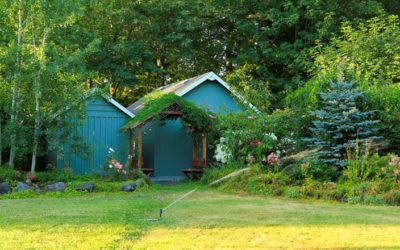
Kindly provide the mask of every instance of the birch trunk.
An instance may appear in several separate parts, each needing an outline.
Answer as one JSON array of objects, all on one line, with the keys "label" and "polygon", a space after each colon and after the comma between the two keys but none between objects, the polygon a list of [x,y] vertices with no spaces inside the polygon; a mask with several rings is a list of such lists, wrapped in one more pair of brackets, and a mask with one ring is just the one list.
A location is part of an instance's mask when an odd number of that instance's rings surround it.
[{"label": "birch trunk", "polygon": [[45,49],[46,35],[46,31],[43,31],[42,46],[42,51],[43,55],[39,56],[36,45],[33,27],[33,18],[32,20],[32,31],[33,43],[36,60],[38,60],[40,65],[40,70],[39,68],[38,74],[35,80],[34,86],[35,98],[35,120],[34,131],[33,144],[32,153],[31,168],[31,172],[34,173],[35,172],[37,156],[38,147],[38,143],[40,131],[41,122],[40,111],[41,85],[41,75],[44,57]]},{"label": "birch trunk", "polygon": [[34,173],[35,172],[37,155],[38,144],[40,125],[40,117],[39,119],[40,111],[40,105],[39,94],[35,94],[35,116],[34,135],[33,142],[32,155],[31,168],[31,172]]},{"label": "birch trunk", "polygon": [[11,117],[11,125],[10,146],[10,150],[9,165],[13,167],[14,167],[15,163],[16,143],[17,132],[16,128],[17,118],[17,106],[18,88],[19,86],[18,81],[19,81],[17,72],[19,71],[21,61],[20,60],[20,50],[22,39],[22,15],[21,11],[22,7],[22,0],[19,0],[18,21],[18,30],[17,41],[16,68],[16,72],[14,73],[13,92],[12,96]]}]

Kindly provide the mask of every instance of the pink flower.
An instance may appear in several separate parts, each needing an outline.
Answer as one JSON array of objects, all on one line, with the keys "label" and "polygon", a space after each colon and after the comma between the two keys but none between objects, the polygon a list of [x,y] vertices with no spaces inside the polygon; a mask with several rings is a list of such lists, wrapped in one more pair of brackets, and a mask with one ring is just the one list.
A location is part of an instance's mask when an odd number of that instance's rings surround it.
[{"label": "pink flower", "polygon": [[279,162],[279,157],[273,152],[267,156],[267,159],[268,163],[273,165],[274,164],[280,163]]},{"label": "pink flower", "polygon": [[389,164],[391,166],[396,166],[396,165],[400,167],[400,157],[396,156],[392,156],[390,161]]}]

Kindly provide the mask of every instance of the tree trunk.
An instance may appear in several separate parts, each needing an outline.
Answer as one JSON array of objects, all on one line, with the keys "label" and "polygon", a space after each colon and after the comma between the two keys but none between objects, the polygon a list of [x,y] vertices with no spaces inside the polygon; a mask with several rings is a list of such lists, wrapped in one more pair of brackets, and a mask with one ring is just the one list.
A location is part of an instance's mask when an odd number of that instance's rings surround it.
[{"label": "tree trunk", "polygon": [[17,132],[16,128],[17,124],[17,107],[18,85],[18,80],[19,82],[17,71],[19,73],[21,60],[20,59],[20,50],[22,39],[22,15],[21,11],[22,5],[22,0],[19,0],[18,21],[17,47],[16,64],[17,65],[15,75],[14,73],[13,91],[12,98],[11,115],[11,119],[10,121],[11,125],[10,146],[10,150],[9,165],[13,167],[14,167],[15,163],[16,143]]},{"label": "tree trunk", "polygon": [[[35,101],[36,105],[35,110],[35,120],[34,133],[33,142],[32,155],[31,168],[31,172],[33,173],[35,172],[37,155],[38,144],[40,125],[40,116],[39,118],[40,112],[40,100],[39,102],[40,95],[41,94],[37,93],[35,95]],[[41,90],[36,90],[39,91]]]},{"label": "tree trunk", "polygon": [[[37,77],[36,77],[34,85],[35,99],[35,117],[34,132],[32,152],[31,168],[31,172],[33,173],[35,172],[37,156],[38,146],[39,142],[40,126],[41,119],[40,115],[40,111],[41,85],[41,74],[43,65],[43,61],[45,56],[45,49],[46,33],[45,29],[43,32],[42,45],[42,52],[43,54],[40,58],[37,51],[35,38],[33,28],[32,30],[33,43],[36,60],[38,60],[40,66]],[[32,28],[33,26],[33,18],[32,20]]]}]

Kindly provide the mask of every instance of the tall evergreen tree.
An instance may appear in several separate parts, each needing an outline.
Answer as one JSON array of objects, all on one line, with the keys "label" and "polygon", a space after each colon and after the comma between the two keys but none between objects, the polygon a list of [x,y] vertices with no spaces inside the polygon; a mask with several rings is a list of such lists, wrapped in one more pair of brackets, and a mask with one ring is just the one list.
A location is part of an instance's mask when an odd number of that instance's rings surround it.
[{"label": "tall evergreen tree", "polygon": [[320,93],[323,102],[323,106],[320,110],[312,111],[312,113],[317,119],[313,121],[314,127],[311,129],[314,135],[312,138],[307,139],[311,146],[320,149],[318,155],[321,161],[327,164],[335,166],[340,170],[346,165],[345,157],[346,148],[351,147],[357,143],[362,143],[366,140],[372,140],[378,138],[373,136],[377,129],[373,126],[379,121],[368,119],[374,111],[360,111],[357,107],[357,101],[363,98],[363,93],[356,88],[353,83],[339,81],[337,82],[331,82],[327,92]]}]

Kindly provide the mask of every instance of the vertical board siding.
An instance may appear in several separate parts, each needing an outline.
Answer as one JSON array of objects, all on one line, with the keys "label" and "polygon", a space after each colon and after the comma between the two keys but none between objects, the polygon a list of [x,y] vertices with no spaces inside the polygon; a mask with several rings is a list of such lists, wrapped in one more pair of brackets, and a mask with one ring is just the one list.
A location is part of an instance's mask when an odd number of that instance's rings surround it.
[{"label": "vertical board siding", "polygon": [[122,126],[126,123],[129,117],[104,99],[103,99],[89,101],[86,108],[87,114],[84,124],[77,130],[91,151],[89,159],[84,159],[81,155],[74,153],[68,144],[64,144],[64,157],[57,160],[57,167],[61,168],[67,165],[74,169],[74,173],[78,174],[87,173],[103,173],[107,164],[108,148],[113,148],[118,159],[124,165],[126,162],[129,151],[129,132],[120,130]]},{"label": "vertical board siding", "polygon": [[206,81],[194,89],[184,95],[183,97],[188,100],[194,102],[198,106],[206,107],[211,111],[215,113],[220,113],[233,112],[244,111],[244,108],[236,102],[235,98],[232,96],[231,92],[224,87],[216,81]]}]

